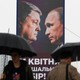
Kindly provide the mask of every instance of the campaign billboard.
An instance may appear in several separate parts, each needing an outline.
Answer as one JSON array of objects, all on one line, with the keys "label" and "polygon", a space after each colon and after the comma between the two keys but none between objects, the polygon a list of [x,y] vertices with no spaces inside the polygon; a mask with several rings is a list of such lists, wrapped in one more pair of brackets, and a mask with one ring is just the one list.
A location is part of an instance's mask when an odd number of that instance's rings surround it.
[{"label": "campaign billboard", "polygon": [[51,56],[52,51],[55,50],[55,49],[63,44],[64,44],[64,0],[17,0],[17,28],[16,26],[17,31],[17,35],[19,35],[27,40],[30,44],[34,50],[37,54],[38,55],[31,58],[26,58],[28,62],[29,66],[30,65],[33,72],[33,77],[34,75],[35,80],[46,80],[47,78],[47,76],[50,70],[55,66],[55,62],[53,58]]}]

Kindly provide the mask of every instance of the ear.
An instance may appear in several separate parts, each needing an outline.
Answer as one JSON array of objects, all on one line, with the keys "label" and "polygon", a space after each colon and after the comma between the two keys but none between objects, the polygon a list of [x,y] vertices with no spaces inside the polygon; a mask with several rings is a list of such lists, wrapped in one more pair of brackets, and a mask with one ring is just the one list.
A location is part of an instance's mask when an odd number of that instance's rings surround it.
[{"label": "ear", "polygon": [[61,24],[59,28],[58,29],[58,30],[60,37],[63,35],[63,24]]},{"label": "ear", "polygon": [[22,22],[19,22],[18,25],[18,34],[20,35],[22,31]]},{"label": "ear", "polygon": [[63,34],[63,24],[61,24],[61,30],[60,28],[61,32],[61,37]]}]

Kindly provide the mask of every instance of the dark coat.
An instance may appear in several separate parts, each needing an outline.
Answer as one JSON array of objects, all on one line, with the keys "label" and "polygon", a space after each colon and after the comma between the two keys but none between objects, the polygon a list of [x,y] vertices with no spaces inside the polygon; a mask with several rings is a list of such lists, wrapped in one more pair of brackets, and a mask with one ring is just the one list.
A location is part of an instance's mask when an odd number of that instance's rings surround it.
[{"label": "dark coat", "polygon": [[[31,69],[27,62],[22,60],[20,61],[21,63],[21,67],[20,65],[21,69],[20,67],[22,74],[26,75],[23,77],[27,78],[24,80],[35,80],[33,78],[33,74]],[[11,76],[12,71],[14,71],[13,68],[14,70],[13,62],[11,61],[9,61],[8,65],[5,66],[3,74],[4,73],[6,75],[6,79],[4,80],[12,80],[10,76]]]}]

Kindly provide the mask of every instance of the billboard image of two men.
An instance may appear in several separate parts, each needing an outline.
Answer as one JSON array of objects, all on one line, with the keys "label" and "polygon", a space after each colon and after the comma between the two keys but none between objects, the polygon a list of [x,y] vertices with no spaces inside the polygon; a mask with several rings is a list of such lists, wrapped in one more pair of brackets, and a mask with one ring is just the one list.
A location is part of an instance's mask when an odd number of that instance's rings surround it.
[{"label": "billboard image of two men", "polygon": [[18,16],[17,17],[17,35],[19,35],[27,40],[37,53],[37,56],[32,58],[28,58],[28,63],[31,67],[33,71],[33,75],[35,79],[36,80],[46,80],[47,74],[52,68],[53,66],[54,68],[54,60],[55,59],[51,58],[51,54],[53,50],[54,50],[59,46],[61,46],[64,42],[63,27],[64,29],[64,15],[63,11],[64,5],[64,0],[18,0],[17,3],[18,1],[17,7],[18,5],[17,12]]}]

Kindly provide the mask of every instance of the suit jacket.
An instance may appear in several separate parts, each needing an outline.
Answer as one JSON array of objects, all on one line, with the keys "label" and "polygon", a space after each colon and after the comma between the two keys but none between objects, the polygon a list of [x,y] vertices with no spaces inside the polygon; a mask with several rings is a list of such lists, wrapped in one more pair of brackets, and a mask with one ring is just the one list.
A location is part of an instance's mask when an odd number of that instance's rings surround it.
[{"label": "suit jacket", "polygon": [[[56,66],[50,71],[48,75],[47,80],[66,80],[66,65],[68,64],[64,63],[61,63]],[[69,65],[68,68],[68,73],[69,77],[68,75],[69,80],[80,80],[80,74],[78,73],[76,68],[71,65]]]}]

